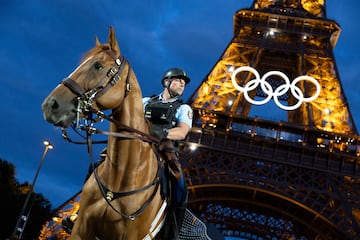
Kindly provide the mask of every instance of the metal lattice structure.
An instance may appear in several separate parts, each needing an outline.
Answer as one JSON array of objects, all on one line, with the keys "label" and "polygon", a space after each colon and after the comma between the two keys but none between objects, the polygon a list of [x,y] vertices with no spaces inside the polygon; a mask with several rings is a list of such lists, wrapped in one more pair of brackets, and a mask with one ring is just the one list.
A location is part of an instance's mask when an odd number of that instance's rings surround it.
[{"label": "metal lattice structure", "polygon": [[[191,132],[181,148],[182,163],[190,191],[189,208],[204,220],[213,224],[226,236],[242,239],[314,239],[318,240],[331,239],[351,240],[360,238],[360,141],[340,80],[334,57],[333,51],[341,30],[337,23],[326,18],[325,1],[289,0],[256,0],[250,8],[237,11],[234,16],[234,36],[218,61],[188,101],[194,110],[194,124]],[[321,87],[319,96],[311,102],[303,102],[297,110],[287,111],[285,120],[277,121],[251,116],[252,104],[233,86],[232,77],[234,69],[243,66],[249,66],[257,70],[262,76],[269,71],[275,70],[280,71],[287,75],[291,81],[301,75],[311,76],[318,81]],[[63,239],[58,219],[56,218],[45,225],[40,239]],[[57,216],[61,217],[77,212],[79,193],[58,209]],[[249,96],[254,99],[265,99],[269,90],[258,87],[248,92]],[[284,104],[293,105],[297,100],[289,90],[277,98]],[[306,97],[316,92],[313,85],[303,82],[297,86]],[[239,85],[245,85],[254,78],[250,74],[241,73],[236,75],[236,80]],[[284,84],[281,78],[273,76],[267,80],[273,90]]]},{"label": "metal lattice structure", "polygon": [[[202,125],[194,126],[183,153],[183,165],[190,189],[190,206],[192,210],[204,219],[217,225],[222,231],[225,236],[233,236],[248,239],[301,239],[359,239],[360,228],[359,223],[360,183],[359,179],[360,173],[358,153],[354,150],[341,151],[330,144],[322,144],[333,139],[345,139],[344,135],[333,134],[315,130],[305,130],[289,125],[255,119],[243,118],[233,118],[217,113],[217,119],[227,119],[227,124],[222,128]],[[359,146],[360,142],[359,137],[352,136],[352,140]],[[237,126],[237,130],[229,130],[229,126]]]},{"label": "metal lattice structure", "polygon": [[[360,195],[359,189],[359,138],[342,88],[333,53],[341,29],[337,23],[326,18],[324,1],[260,1],[254,1],[252,8],[239,10],[234,16],[234,37],[218,61],[191,98],[189,102],[195,111],[194,126],[184,150],[183,164],[191,191],[191,208],[205,219],[217,225],[226,236],[238,237],[242,239],[360,239],[359,211]],[[276,122],[251,116],[251,110],[254,106],[234,85],[232,77],[235,68],[249,66],[257,70],[261,76],[272,70],[282,71],[292,81],[298,76],[304,75],[311,76],[319,82],[321,88],[319,96],[313,101],[300,104],[299,108],[287,112],[286,120]],[[265,99],[271,90],[253,85],[247,94],[253,99]],[[235,78],[238,85],[244,86],[254,79],[254,75],[241,72]],[[277,98],[288,106],[294,105],[297,100],[289,90]],[[266,79],[274,92],[285,81],[275,75]],[[315,93],[314,85],[305,82],[298,86],[306,97]]]}]

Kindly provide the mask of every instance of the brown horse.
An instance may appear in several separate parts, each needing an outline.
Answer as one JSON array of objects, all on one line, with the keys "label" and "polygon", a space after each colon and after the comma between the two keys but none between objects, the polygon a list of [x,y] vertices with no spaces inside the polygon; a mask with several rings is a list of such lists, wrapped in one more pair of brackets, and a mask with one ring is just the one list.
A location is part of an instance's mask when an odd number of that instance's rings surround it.
[{"label": "brown horse", "polygon": [[[144,117],[141,90],[136,77],[130,65],[121,54],[113,28],[110,27],[107,44],[101,44],[96,37],[96,46],[88,51],[81,63],[72,73],[47,96],[42,105],[45,119],[52,124],[65,128],[69,127],[74,121],[87,116],[92,113],[96,113],[100,117],[104,110],[112,109],[107,149],[106,159],[89,178],[83,186],[78,216],[71,234],[71,239],[83,239],[87,240],[96,239],[153,239],[163,223],[164,215],[162,210],[166,205],[162,199],[159,192],[158,160],[150,142],[154,140],[148,135],[149,129]],[[86,127],[88,135],[97,130]]]}]

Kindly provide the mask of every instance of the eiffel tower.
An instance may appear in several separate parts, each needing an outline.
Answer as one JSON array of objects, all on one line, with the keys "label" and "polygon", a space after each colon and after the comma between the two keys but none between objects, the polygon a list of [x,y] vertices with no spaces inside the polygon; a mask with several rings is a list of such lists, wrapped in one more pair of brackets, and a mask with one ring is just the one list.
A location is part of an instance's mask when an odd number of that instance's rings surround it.
[{"label": "eiffel tower", "polygon": [[[191,132],[181,148],[182,163],[190,192],[189,208],[202,219],[217,226],[223,235],[235,239],[286,239],[347,240],[360,239],[360,140],[341,83],[333,52],[341,29],[335,21],[326,19],[325,0],[255,0],[250,8],[237,11],[234,16],[234,35],[220,58],[188,101],[194,110],[194,124]],[[45,224],[39,239],[46,239],[53,235],[61,238],[67,234],[60,227],[61,218],[77,211],[79,198],[82,193],[77,193],[57,209],[57,217]],[[268,112],[269,117],[257,117]]]},{"label": "eiffel tower", "polygon": [[[234,36],[218,61],[189,100],[194,112],[194,126],[187,142],[188,149],[184,150],[183,164],[190,189],[190,208],[204,219],[217,225],[224,235],[244,239],[360,239],[359,138],[341,84],[333,53],[341,29],[335,21],[326,19],[325,1],[275,0],[255,0],[250,8],[237,11],[234,16]],[[256,113],[276,112],[276,108],[285,113],[285,120],[277,121],[256,117]]]}]

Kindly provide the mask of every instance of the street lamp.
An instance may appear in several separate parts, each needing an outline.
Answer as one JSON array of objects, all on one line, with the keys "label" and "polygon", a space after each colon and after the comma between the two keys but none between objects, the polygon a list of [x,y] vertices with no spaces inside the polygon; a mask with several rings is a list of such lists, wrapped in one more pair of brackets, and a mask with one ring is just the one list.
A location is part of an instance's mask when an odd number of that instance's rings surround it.
[{"label": "street lamp", "polygon": [[53,145],[47,140],[46,139],[43,143],[45,146],[45,148],[41,159],[35,175],[31,185],[30,184],[30,189],[28,193],[17,222],[12,235],[12,239],[22,239],[22,235],[24,231],[27,221],[32,207],[32,203],[30,209],[27,210],[27,206],[34,190],[34,186],[35,184],[41,168],[47,153],[49,149],[53,149]]}]

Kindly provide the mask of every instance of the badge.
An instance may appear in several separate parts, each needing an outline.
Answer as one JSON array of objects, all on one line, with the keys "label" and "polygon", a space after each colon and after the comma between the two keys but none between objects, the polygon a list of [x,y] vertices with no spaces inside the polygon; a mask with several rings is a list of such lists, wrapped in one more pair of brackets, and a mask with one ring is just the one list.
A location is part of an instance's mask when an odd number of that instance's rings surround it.
[{"label": "badge", "polygon": [[193,118],[193,112],[194,111],[190,110],[188,112],[188,118],[191,119]]}]

